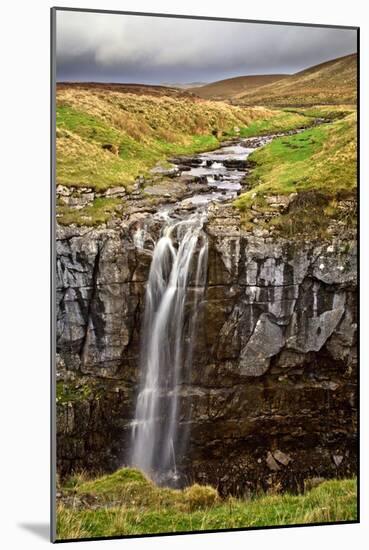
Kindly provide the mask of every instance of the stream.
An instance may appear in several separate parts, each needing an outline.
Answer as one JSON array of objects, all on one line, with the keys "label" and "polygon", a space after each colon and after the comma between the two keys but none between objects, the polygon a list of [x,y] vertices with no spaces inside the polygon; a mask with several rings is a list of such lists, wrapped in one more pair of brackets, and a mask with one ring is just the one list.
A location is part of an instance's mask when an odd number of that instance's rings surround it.
[{"label": "stream", "polygon": [[[245,139],[241,139],[234,143],[225,145],[213,151],[201,153],[187,160],[190,169],[184,173],[197,178],[202,183],[206,183],[208,189],[199,193],[195,193],[189,198],[183,200],[178,203],[177,208],[185,207],[191,205],[195,207],[202,207],[212,202],[225,202],[233,199],[242,191],[242,182],[248,171],[248,166],[247,159],[252,152],[270,142],[276,137],[285,134],[277,134],[269,136]],[[179,166],[184,161],[180,159]]]},{"label": "stream", "polygon": [[[191,181],[195,177],[194,194],[175,203],[162,205],[153,217],[162,221],[161,234],[155,244],[143,225],[137,228],[134,240],[136,247],[150,253],[152,257],[146,290],[144,312],[141,334],[140,381],[134,419],[131,424],[131,449],[130,464],[141,469],[158,484],[178,487],[184,483],[179,466],[186,457],[191,417],[191,411],[181,408],[181,389],[190,379],[197,325],[201,309],[204,305],[207,280],[207,264],[208,240],[204,227],[207,217],[207,207],[210,203],[230,201],[240,194],[245,176],[249,169],[247,158],[256,149],[285,134],[275,134],[269,136],[245,139],[225,144],[216,150],[174,159],[179,171],[178,177],[186,173]],[[150,249],[146,247],[150,241]]]}]

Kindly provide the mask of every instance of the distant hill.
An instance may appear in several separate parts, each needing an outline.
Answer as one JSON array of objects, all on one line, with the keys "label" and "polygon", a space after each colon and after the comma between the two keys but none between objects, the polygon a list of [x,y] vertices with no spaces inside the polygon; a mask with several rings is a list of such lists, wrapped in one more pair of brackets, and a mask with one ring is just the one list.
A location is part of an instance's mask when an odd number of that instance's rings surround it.
[{"label": "distant hill", "polygon": [[323,104],[356,103],[357,71],[357,54],[351,54],[309,68],[274,82],[243,92],[235,94],[232,98],[237,104],[252,105],[282,106]]},{"label": "distant hill", "polygon": [[210,83],[200,87],[187,88],[186,91],[204,99],[223,100],[236,104],[245,105],[290,106],[299,106],[319,104],[356,103],[357,54],[351,54],[346,56],[328,61],[291,75],[280,74],[240,76]]},{"label": "distant hill", "polygon": [[137,95],[169,96],[179,97],[180,96],[188,96],[185,90],[183,90],[173,87],[161,85],[149,85],[138,83],[114,83],[92,82],[57,82],[57,90],[73,89],[78,90],[89,90],[93,91],[100,90],[105,92],[108,91],[124,93],[131,93]]},{"label": "distant hill", "polygon": [[263,85],[272,83],[276,81],[284,78],[289,75],[278,74],[274,75],[259,75],[241,76],[218,81],[198,87],[197,85],[187,89],[187,91],[191,92],[202,98],[209,99],[231,99],[238,94],[241,94],[259,87]]}]

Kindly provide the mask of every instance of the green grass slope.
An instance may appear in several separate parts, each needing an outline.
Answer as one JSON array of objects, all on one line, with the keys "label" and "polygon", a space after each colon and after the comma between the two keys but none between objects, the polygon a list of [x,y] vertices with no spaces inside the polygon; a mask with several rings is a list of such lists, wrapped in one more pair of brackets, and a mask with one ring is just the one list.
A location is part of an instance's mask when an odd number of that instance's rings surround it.
[{"label": "green grass slope", "polygon": [[208,486],[194,485],[183,490],[176,490],[157,487],[138,471],[124,468],[113,474],[89,481],[77,477],[73,479],[62,489],[63,493],[71,495],[70,504],[60,503],[57,510],[57,540],[110,536],[164,533],[285,525],[289,525],[343,521],[353,521],[357,520],[356,479],[327,481],[303,495],[279,494],[267,495],[263,494],[247,499],[238,499],[230,497],[221,500],[216,490]]},{"label": "green grass slope", "polygon": [[57,134],[57,183],[78,186],[89,186],[100,190],[116,185],[129,186],[139,174],[145,175],[152,166],[174,154],[189,154],[214,148],[218,145],[222,135],[233,133],[235,128],[243,128],[260,119],[272,119],[276,114],[273,110],[261,108],[241,108],[218,102],[206,101],[172,90],[166,94],[165,88],[160,88],[161,94],[155,88],[154,92],[142,93],[142,85],[139,93],[126,92],[114,87],[63,85],[57,90]]},{"label": "green grass slope", "polygon": [[[266,199],[272,195],[287,195],[298,192],[300,199],[295,202],[297,209],[292,209],[289,215],[277,216],[271,221],[277,225],[287,225],[292,233],[303,232],[306,227],[313,228],[314,224],[321,230],[332,219],[339,218],[341,210],[340,205],[341,200],[354,198],[356,194],[357,173],[356,112],[352,113],[329,124],[325,124],[308,129],[298,134],[278,138],[269,144],[256,151],[249,157],[255,164],[248,182],[251,188],[233,203],[243,214],[244,223],[249,222],[255,215],[255,208],[262,212],[267,206]],[[351,212],[352,219],[345,222],[354,223],[355,212]]]}]

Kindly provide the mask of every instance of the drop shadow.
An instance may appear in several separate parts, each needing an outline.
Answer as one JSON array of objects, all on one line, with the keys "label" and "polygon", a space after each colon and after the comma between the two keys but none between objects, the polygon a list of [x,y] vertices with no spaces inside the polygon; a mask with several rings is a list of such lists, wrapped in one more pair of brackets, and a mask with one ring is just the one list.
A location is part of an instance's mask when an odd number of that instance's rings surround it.
[{"label": "drop shadow", "polygon": [[23,529],[32,533],[40,538],[44,540],[50,541],[50,525],[47,523],[22,523],[18,524],[18,526]]}]

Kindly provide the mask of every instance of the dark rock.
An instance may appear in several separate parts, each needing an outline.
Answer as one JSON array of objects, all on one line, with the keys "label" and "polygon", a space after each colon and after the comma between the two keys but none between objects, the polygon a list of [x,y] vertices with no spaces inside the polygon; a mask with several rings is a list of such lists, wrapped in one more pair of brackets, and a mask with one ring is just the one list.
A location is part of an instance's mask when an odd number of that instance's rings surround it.
[{"label": "dark rock", "polygon": [[[189,428],[189,446],[186,456],[178,456],[178,467],[189,480],[218,485],[221,493],[243,494],[280,484],[282,490],[303,490],[307,479],[336,477],[338,466],[340,475],[350,477],[356,473],[356,338],[357,324],[356,301],[356,242],[336,239],[318,245],[312,241],[291,242],[266,236],[254,236],[240,228],[240,215],[227,205],[211,205],[206,226],[209,242],[208,280],[193,353],[193,366],[188,384],[180,388],[179,408],[181,421]],[[58,227],[57,242],[57,328],[58,380],[75,388],[77,380],[80,387],[89,389],[58,402],[58,436],[57,451],[59,472],[64,475],[80,468],[95,472],[114,470],[127,460],[131,438],[130,425],[134,411],[139,372],[140,336],[145,290],[151,259],[148,242],[158,239],[161,224],[149,214],[144,203],[115,228]],[[145,227],[145,250],[136,245],[135,232]],[[189,423],[184,413],[190,403],[193,412]]]},{"label": "dark rock", "polygon": [[184,156],[180,157],[174,157],[168,160],[174,164],[183,166],[194,167],[201,165],[203,161],[200,157],[196,156]]},{"label": "dark rock", "polygon": [[194,181],[200,184],[207,184],[208,180],[206,175],[201,175],[199,176],[193,176]]},{"label": "dark rock", "polygon": [[224,166],[230,169],[245,170],[250,167],[250,161],[246,160],[232,159],[226,159],[222,162]]},{"label": "dark rock", "polygon": [[106,144],[102,144],[102,149],[106,150],[113,154],[114,155],[119,156],[119,148],[117,145],[109,143],[104,143]]}]

